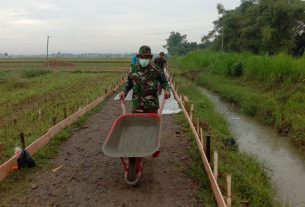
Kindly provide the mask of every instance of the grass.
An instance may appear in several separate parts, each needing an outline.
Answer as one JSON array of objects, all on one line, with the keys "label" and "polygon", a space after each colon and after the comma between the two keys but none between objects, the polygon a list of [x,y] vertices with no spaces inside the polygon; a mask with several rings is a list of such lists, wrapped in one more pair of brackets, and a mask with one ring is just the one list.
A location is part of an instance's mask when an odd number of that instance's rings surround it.
[{"label": "grass", "polygon": [[[22,169],[13,173],[2,182],[0,182],[0,195],[1,199],[0,204],[1,206],[5,204],[8,205],[7,201],[8,202],[12,202],[14,197],[23,196],[23,194],[29,187],[35,174],[36,173],[43,169],[46,170],[50,170],[54,167],[51,161],[58,153],[60,144],[71,136],[73,129],[79,129],[87,121],[88,117],[98,112],[104,105],[104,103],[101,103],[91,111],[87,113],[71,126],[62,130],[54,137],[51,140],[47,145],[36,153],[33,157],[37,165],[35,168],[28,168]],[[13,192],[13,194],[9,194]]]},{"label": "grass", "polygon": [[[209,101],[207,97],[202,94],[199,88],[194,81],[190,81],[181,70],[178,65],[175,65],[172,61],[172,71],[174,74],[175,80],[179,86],[179,90],[182,94],[187,95],[191,103],[195,104],[195,115],[205,122],[209,123],[208,133],[212,136],[212,150],[217,149],[219,153],[219,172],[232,174],[233,192],[233,206],[240,206],[240,200],[249,200],[252,206],[281,206],[278,200],[277,202],[275,191],[271,186],[272,186],[270,179],[264,169],[255,158],[245,153],[239,152],[237,146],[229,144],[233,138],[229,130],[228,125],[222,116],[216,113],[215,113],[213,104]],[[188,174],[192,177],[196,178],[200,183],[202,187],[202,199],[206,206],[215,206],[208,181],[207,177],[204,172],[201,159],[196,145],[194,143],[191,153],[194,159],[194,163]],[[225,178],[220,176],[219,181],[222,191],[225,192]]]},{"label": "grass", "polygon": [[273,84],[277,85],[283,81],[292,81],[294,82],[303,81],[305,77],[305,72],[304,68],[305,62],[305,54],[302,58],[296,59],[290,56],[283,54],[279,54],[276,56],[260,56],[254,55],[247,53],[237,54],[239,53],[221,53],[205,51],[201,51],[192,53],[180,59],[181,69],[188,70],[192,69],[193,70],[202,69],[210,71],[211,73],[227,77],[230,76],[232,66],[239,62],[244,66],[245,70],[244,78],[248,80],[252,80],[263,81],[268,82],[268,84]]},{"label": "grass", "polygon": [[19,135],[22,131],[25,135],[26,143],[29,144],[46,132],[46,130],[63,119],[86,105],[98,97],[115,82],[124,75],[121,73],[76,73],[64,72],[32,73],[27,77],[22,76],[24,71],[18,72],[7,72],[5,81],[0,83],[0,147],[0,163],[2,163],[12,156],[14,148],[20,144]]},{"label": "grass", "polygon": [[[280,134],[289,136],[295,145],[305,152],[305,70],[305,56],[299,59],[295,59],[286,55],[282,54],[273,57],[261,56],[256,56],[248,54],[224,53],[207,52],[199,51],[191,54],[187,56],[178,58],[175,60],[180,67],[180,73],[182,73],[198,85],[204,86],[218,93],[224,98],[230,102],[234,103],[238,106],[247,114],[255,117],[264,124],[272,126],[277,129]],[[240,63],[243,71],[238,77],[232,75],[232,69],[235,63]]]},{"label": "grass", "polygon": [[[61,58],[57,59],[53,58],[50,61],[51,66],[48,68],[44,59],[10,59],[0,60],[0,71],[7,71],[34,70],[32,69],[39,70],[45,70],[43,71],[50,70],[56,71],[69,70],[75,70],[86,71],[89,69],[99,70],[103,70],[109,68],[121,68],[125,67],[130,68],[130,60],[121,58],[122,59],[115,59],[111,58],[107,59],[69,59]],[[52,62],[56,61],[57,66],[52,66]],[[66,62],[68,65],[65,66]]]}]

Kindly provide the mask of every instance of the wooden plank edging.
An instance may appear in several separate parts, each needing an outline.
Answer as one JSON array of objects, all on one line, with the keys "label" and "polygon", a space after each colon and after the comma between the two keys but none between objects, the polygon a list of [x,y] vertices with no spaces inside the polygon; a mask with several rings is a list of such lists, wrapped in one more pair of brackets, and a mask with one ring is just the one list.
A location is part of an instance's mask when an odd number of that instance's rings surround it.
[{"label": "wooden plank edging", "polygon": [[221,191],[213,174],[211,167],[205,154],[203,148],[203,144],[201,143],[199,135],[198,136],[197,131],[182,102],[182,101],[176,91],[174,85],[172,81],[172,90],[176,99],[179,103],[186,118],[192,131],[194,136],[200,153],[204,166],[206,172],[210,181],[211,187],[216,201],[218,206],[221,207],[227,207]]},{"label": "wooden plank edging", "polygon": [[[127,76],[123,76],[125,77],[119,81],[114,87],[105,94],[90,103],[89,104],[60,122],[48,129],[48,131],[40,137],[33,142],[33,143],[26,147],[26,149],[30,155],[34,155],[37,151],[43,147],[60,131],[73,123],[86,113],[88,112],[114,93],[124,82],[126,80]],[[12,168],[17,165],[17,160],[20,154],[16,154],[0,166],[0,181],[2,181],[12,172]]]}]

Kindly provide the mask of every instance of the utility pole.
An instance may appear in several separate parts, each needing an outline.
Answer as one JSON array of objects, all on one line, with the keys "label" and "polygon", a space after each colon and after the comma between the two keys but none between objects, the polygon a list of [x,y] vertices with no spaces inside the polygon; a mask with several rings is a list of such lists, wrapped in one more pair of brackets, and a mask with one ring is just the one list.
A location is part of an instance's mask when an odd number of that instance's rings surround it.
[{"label": "utility pole", "polygon": [[223,51],[224,46],[223,44],[224,38],[224,29],[222,27],[222,53],[224,50]]},{"label": "utility pole", "polygon": [[49,56],[48,58],[49,50],[49,41],[50,37],[48,34],[47,39],[47,66],[49,69]]}]

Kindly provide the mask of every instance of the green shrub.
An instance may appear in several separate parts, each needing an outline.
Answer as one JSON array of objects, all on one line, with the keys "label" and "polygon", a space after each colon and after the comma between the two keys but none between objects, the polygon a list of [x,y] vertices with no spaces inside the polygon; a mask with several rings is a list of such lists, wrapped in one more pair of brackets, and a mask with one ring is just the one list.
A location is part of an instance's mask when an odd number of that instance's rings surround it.
[{"label": "green shrub", "polygon": [[22,71],[22,77],[25,78],[29,78],[27,79],[37,77],[47,74],[51,72],[50,70],[38,69],[33,69],[31,70],[26,70]]},{"label": "green shrub", "polygon": [[233,77],[238,77],[242,75],[243,75],[244,71],[244,67],[242,63],[240,62],[236,62],[231,68],[230,75]]}]

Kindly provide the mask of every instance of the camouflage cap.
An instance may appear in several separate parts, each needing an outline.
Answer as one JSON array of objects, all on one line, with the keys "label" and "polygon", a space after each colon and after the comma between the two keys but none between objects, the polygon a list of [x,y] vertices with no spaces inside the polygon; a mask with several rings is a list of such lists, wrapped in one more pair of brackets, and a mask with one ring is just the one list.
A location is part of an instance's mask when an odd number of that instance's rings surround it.
[{"label": "camouflage cap", "polygon": [[138,56],[143,55],[152,56],[150,47],[145,45],[144,45],[140,47],[139,52],[137,55]]}]

